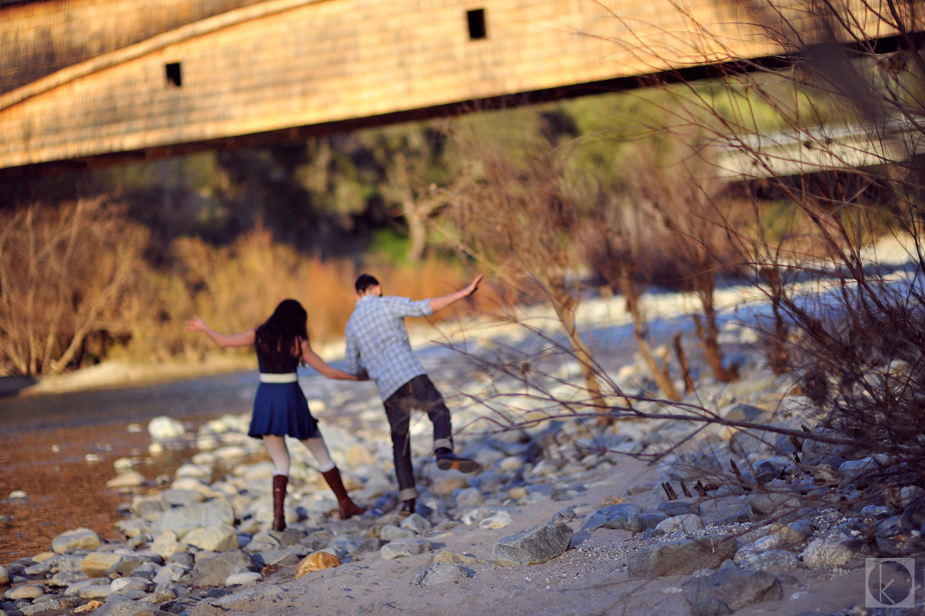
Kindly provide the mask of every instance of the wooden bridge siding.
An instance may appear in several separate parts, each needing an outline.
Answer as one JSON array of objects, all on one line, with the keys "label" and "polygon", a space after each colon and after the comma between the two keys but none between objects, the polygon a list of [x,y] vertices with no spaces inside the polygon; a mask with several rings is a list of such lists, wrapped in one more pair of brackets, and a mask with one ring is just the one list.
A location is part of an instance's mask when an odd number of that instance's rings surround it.
[{"label": "wooden bridge siding", "polygon": [[84,0],[47,0],[0,8],[0,93],[9,91],[65,67],[146,39],[171,29],[263,0]]},{"label": "wooden bridge siding", "polygon": [[[767,55],[778,50],[771,43],[715,7],[713,0],[693,0],[693,15],[732,47],[729,52],[689,31],[689,19],[667,1],[613,0],[608,11],[590,0],[420,0],[404,4],[374,0],[327,0],[258,18],[177,43],[74,80],[0,110],[0,168],[207,140],[439,106],[444,104],[640,74],[723,59]],[[469,41],[464,11],[474,8],[485,8],[488,39]],[[182,62],[183,86],[178,88],[165,85],[164,63]],[[622,22],[613,15],[635,17]]]}]

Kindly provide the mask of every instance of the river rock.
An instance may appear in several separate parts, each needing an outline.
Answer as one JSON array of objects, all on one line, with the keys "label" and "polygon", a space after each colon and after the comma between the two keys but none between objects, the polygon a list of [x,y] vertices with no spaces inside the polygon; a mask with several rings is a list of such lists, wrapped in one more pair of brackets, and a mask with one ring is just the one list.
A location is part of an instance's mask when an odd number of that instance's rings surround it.
[{"label": "river rock", "polygon": [[298,565],[295,572],[295,578],[300,578],[308,573],[340,566],[341,562],[337,556],[326,551],[319,551],[305,557]]},{"label": "river rock", "polygon": [[694,514],[700,515],[700,504],[695,502],[690,502],[678,500],[666,501],[659,504],[656,509],[669,517]]},{"label": "river rock", "polygon": [[839,567],[846,564],[855,556],[855,552],[847,544],[847,538],[840,536],[838,537],[825,537],[814,540],[808,544],[803,553],[803,563],[805,567],[812,569],[823,567]]},{"label": "river rock", "polygon": [[646,511],[634,503],[620,503],[601,508],[594,512],[582,526],[581,531],[587,533],[602,528],[618,530],[625,530],[635,533],[644,531],[653,528],[667,518],[666,514],[659,511]]},{"label": "river rock", "polygon": [[198,527],[207,527],[215,525],[233,525],[235,517],[233,509],[226,502],[216,499],[201,503],[194,503],[186,506],[172,508],[164,512],[151,526],[153,532],[174,531],[181,540],[187,532]]},{"label": "river rock", "polygon": [[189,545],[205,550],[216,552],[221,552],[239,547],[239,542],[235,529],[231,526],[227,524],[219,524],[202,528],[196,528],[187,533],[183,538],[183,542]]},{"label": "river rock", "polygon": [[689,533],[704,528],[704,524],[699,515],[693,514],[686,514],[667,518],[658,523],[654,529],[665,533],[682,532]]},{"label": "river rock", "polygon": [[95,583],[83,586],[78,593],[79,598],[91,600],[94,599],[104,599],[108,597],[112,594],[111,584],[107,581],[103,582],[103,578],[95,578]]},{"label": "river rock", "polygon": [[170,616],[170,613],[156,608],[151,603],[140,601],[108,601],[93,612],[93,616]]},{"label": "river rock", "polygon": [[68,531],[54,538],[52,544],[53,551],[59,554],[63,554],[78,549],[94,549],[100,546],[102,542],[98,534],[91,530],[86,528],[79,528],[74,530]]},{"label": "river rock", "polygon": [[440,564],[438,563],[457,565],[468,565],[486,562],[468,554],[461,554],[446,550],[441,550],[441,551],[433,555],[431,559],[431,564]]},{"label": "river rock", "polygon": [[629,559],[627,565],[629,577],[658,577],[670,575],[689,575],[700,569],[717,569],[724,561],[734,557],[738,548],[738,542],[734,537],[706,536],[694,539],[669,542],[646,547],[636,552]]},{"label": "river rock", "polygon": [[181,437],[185,434],[185,429],[182,423],[172,418],[165,416],[159,416],[151,420],[148,425],[148,431],[151,437],[155,441],[161,441],[175,439]]},{"label": "river rock", "polygon": [[116,577],[114,576],[124,577],[129,576],[140,567],[146,563],[150,562],[150,558],[156,558],[152,554],[147,557],[141,554],[135,553],[133,554],[121,554],[118,561],[104,572],[104,575],[108,577]]},{"label": "river rock", "polygon": [[8,570],[4,567],[0,565],[0,585],[5,585],[9,583],[10,579],[10,574]]},{"label": "river rock", "polygon": [[499,566],[526,565],[539,564],[561,555],[567,549],[573,533],[572,529],[566,524],[559,522],[548,522],[522,532],[502,539],[494,546],[492,555],[494,564]]},{"label": "river rock", "polygon": [[25,599],[32,600],[45,594],[45,588],[39,584],[27,584],[25,585],[13,587],[7,590],[4,594],[5,598],[13,601]]},{"label": "river rock", "polygon": [[106,482],[106,486],[110,488],[125,488],[136,487],[144,485],[147,479],[140,472],[132,470],[127,470],[118,474],[113,478]]},{"label": "river rock", "polygon": [[250,555],[242,549],[232,549],[202,560],[196,563],[193,569],[189,574],[191,586],[221,586],[229,576],[235,573],[240,573],[248,571],[256,571],[258,568]]},{"label": "river rock", "polygon": [[80,566],[81,571],[89,578],[99,578],[103,577],[108,569],[118,563],[122,555],[110,552],[90,552],[83,560]]},{"label": "river rock", "polygon": [[413,513],[405,519],[401,521],[400,526],[401,528],[413,531],[415,533],[420,534],[430,529],[432,525],[427,519],[417,513]]},{"label": "river rock", "polygon": [[435,586],[436,585],[462,581],[473,575],[473,571],[463,566],[439,563],[430,566],[414,575],[411,580],[411,584],[423,587]]},{"label": "river rock", "polygon": [[251,586],[264,579],[263,576],[260,572],[242,572],[238,573],[232,574],[226,579],[224,584],[226,587],[237,586]]},{"label": "river rock", "polygon": [[415,537],[418,533],[410,529],[398,527],[393,525],[385,525],[380,530],[379,537],[385,541],[393,541]]},{"label": "river rock", "polygon": [[418,539],[401,539],[386,544],[380,550],[380,555],[382,559],[390,560],[408,556],[418,555],[430,550],[431,546],[429,541]]},{"label": "river rock", "polygon": [[148,580],[137,577],[124,577],[115,579],[111,582],[110,587],[113,593],[123,593],[134,590],[140,590],[146,593],[153,588],[153,584]]},{"label": "river rock", "polygon": [[732,565],[723,567],[717,571],[705,576],[692,578],[682,583],[681,587],[685,596],[692,605],[707,599],[719,600],[733,611],[757,603],[782,599],[782,588],[780,583],[774,576],[762,571],[744,571]]},{"label": "river rock", "polygon": [[183,551],[183,546],[178,540],[177,534],[172,531],[165,531],[156,536],[150,547],[151,551],[165,560],[169,558],[175,553]]},{"label": "river rock", "polygon": [[460,490],[460,491],[456,496],[456,507],[477,507],[483,504],[485,500],[483,493],[479,489],[472,487]]},{"label": "river rock", "polygon": [[167,488],[160,493],[160,498],[166,503],[171,506],[184,506],[204,501],[205,497],[201,492],[194,490],[171,488]]}]

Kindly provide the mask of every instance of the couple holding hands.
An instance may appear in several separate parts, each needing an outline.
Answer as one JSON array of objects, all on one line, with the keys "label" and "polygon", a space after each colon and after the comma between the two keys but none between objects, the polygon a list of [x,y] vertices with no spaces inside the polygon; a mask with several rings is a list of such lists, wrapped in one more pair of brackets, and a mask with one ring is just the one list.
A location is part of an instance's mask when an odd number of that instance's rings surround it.
[{"label": "couple holding hands", "polygon": [[314,352],[308,340],[306,311],[298,301],[290,299],[281,302],[267,321],[254,329],[231,335],[220,334],[196,316],[185,324],[188,332],[203,332],[221,347],[255,346],[260,375],[249,432],[249,436],[263,439],[275,468],[273,480],[274,530],[285,530],[284,506],[290,461],[285,435],[300,440],[312,453],[325,480],[337,498],[342,520],[366,511],[349,497],[297,380],[297,366],[309,365],[327,378],[346,380],[375,380],[390,425],[395,471],[399,486],[400,518],[414,513],[418,494],[415,486],[410,447],[410,416],[414,409],[426,411],[433,425],[434,452],[438,468],[445,470],[454,469],[468,473],[479,470],[478,462],[454,455],[450,414],[441,395],[412,351],[404,321],[405,317],[428,316],[452,305],[475,292],[482,277],[478,276],[464,288],[449,295],[416,301],[403,297],[383,296],[380,282],[368,274],[361,274],[355,284],[357,303],[346,327],[346,371],[331,367]]}]

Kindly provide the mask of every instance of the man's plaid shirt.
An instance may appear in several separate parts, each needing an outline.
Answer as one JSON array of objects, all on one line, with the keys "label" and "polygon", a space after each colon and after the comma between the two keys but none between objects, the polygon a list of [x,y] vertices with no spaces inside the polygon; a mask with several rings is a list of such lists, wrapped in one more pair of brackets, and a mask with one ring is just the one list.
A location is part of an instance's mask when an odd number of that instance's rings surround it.
[{"label": "man's plaid shirt", "polygon": [[384,401],[403,385],[416,376],[426,374],[421,362],[414,356],[404,323],[404,317],[428,316],[433,314],[429,299],[414,301],[403,297],[367,295],[359,299],[346,327],[346,353],[347,373],[358,374],[362,362],[369,375],[377,384],[381,396]]}]

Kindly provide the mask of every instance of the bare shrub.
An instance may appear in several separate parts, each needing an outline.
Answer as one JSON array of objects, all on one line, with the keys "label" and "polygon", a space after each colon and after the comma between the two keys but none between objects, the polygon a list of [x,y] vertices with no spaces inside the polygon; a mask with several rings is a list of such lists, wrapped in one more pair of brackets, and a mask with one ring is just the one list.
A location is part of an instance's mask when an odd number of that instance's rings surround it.
[{"label": "bare shrub", "polygon": [[496,135],[462,129],[455,134],[455,144],[462,151],[461,159],[473,162],[447,194],[448,205],[443,217],[441,231],[452,246],[490,272],[490,276],[504,281],[523,296],[540,298],[551,305],[582,371],[585,382],[594,404],[603,409],[604,403],[591,351],[579,333],[575,316],[580,297],[575,268],[580,262],[575,240],[585,208],[570,184],[566,171],[568,152],[551,147],[547,139],[525,132],[523,142],[505,141]]},{"label": "bare shrub", "polygon": [[101,198],[65,203],[58,207],[36,204],[14,212],[0,213],[0,347],[4,360],[15,373],[26,375],[52,374],[97,361],[105,355],[111,345],[127,336],[128,326],[123,305],[147,270],[142,256],[150,236],[145,230],[125,217],[121,206]]}]

